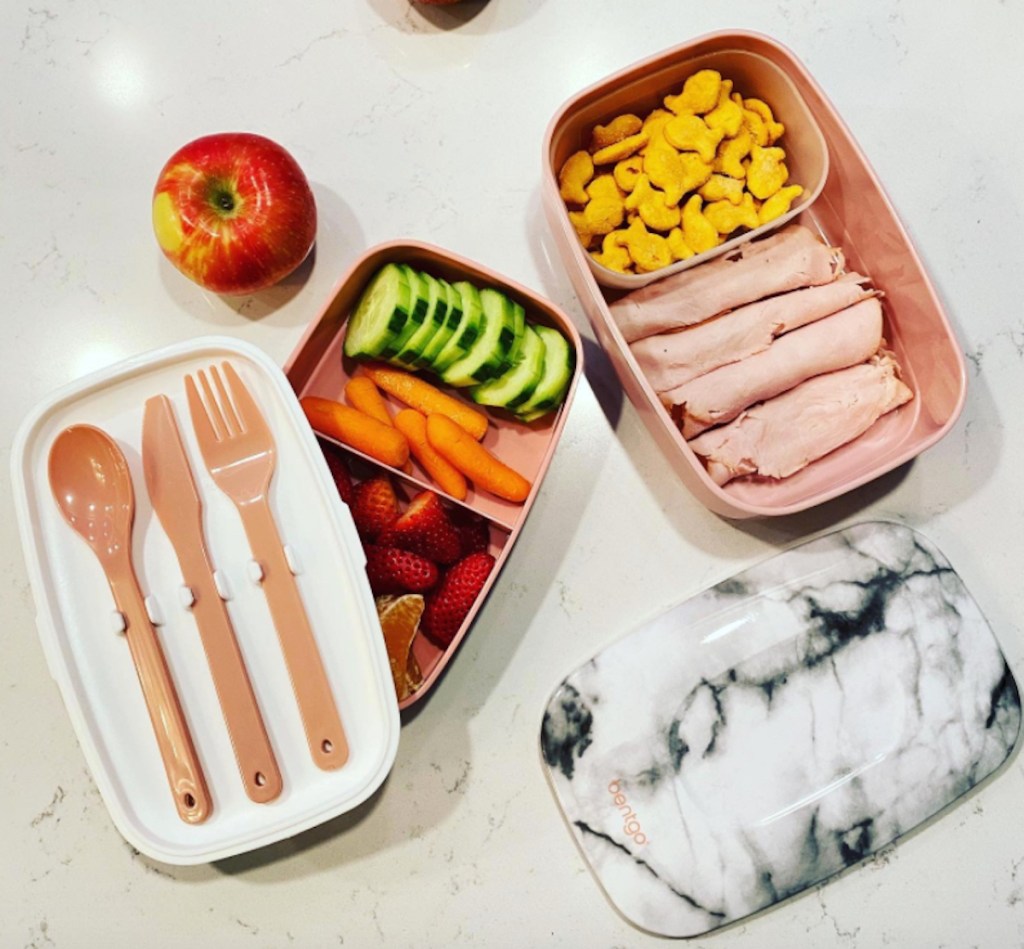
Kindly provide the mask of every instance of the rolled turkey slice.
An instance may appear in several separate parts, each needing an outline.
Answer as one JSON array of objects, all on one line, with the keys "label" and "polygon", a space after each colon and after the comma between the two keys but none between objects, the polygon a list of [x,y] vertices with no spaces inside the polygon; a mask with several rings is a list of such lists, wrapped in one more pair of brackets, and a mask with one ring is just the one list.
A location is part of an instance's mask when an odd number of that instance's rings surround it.
[{"label": "rolled turkey slice", "polygon": [[652,388],[661,393],[683,385],[699,376],[767,349],[775,338],[839,311],[860,301],[877,295],[878,291],[861,286],[869,279],[857,273],[846,273],[831,283],[791,291],[746,305],[690,327],[641,339],[631,344],[631,350]]},{"label": "rolled turkey slice", "polygon": [[898,377],[898,367],[891,353],[883,351],[864,363],[812,378],[783,394],[749,409],[732,422],[706,432],[689,442],[690,447],[703,459],[711,479],[722,486],[734,478],[750,475],[779,479],[787,477],[862,434],[881,417],[913,398],[911,391]]},{"label": "rolled turkey slice", "polygon": [[718,314],[777,293],[831,282],[842,268],[842,255],[837,249],[828,247],[803,225],[791,225],[761,240],[747,243],[734,251],[692,268],[667,277],[626,295],[610,305],[610,311],[627,342],[702,322]]},{"label": "rolled turkey slice", "polygon": [[691,439],[712,426],[730,421],[738,416],[742,410],[779,394],[814,376],[855,365],[869,359],[882,346],[882,310],[878,299],[870,298],[783,336],[760,353],[722,367],[663,394],[662,401],[672,408],[672,413],[685,438]]}]

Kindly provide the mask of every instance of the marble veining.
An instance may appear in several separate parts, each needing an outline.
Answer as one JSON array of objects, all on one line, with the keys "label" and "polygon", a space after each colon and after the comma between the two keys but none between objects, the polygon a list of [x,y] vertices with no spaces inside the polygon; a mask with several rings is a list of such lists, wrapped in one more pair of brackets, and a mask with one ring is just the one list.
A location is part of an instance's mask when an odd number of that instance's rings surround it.
[{"label": "marble veining", "polygon": [[775,904],[870,856],[946,808],[997,769],[1014,749],[1021,723],[1018,686],[985,619],[945,557],[918,533],[898,524],[870,522],[830,534],[760,564],[667,612],[596,656],[561,684],[546,707],[541,746],[559,800],[589,862],[613,902],[638,926],[667,935],[696,936]]}]

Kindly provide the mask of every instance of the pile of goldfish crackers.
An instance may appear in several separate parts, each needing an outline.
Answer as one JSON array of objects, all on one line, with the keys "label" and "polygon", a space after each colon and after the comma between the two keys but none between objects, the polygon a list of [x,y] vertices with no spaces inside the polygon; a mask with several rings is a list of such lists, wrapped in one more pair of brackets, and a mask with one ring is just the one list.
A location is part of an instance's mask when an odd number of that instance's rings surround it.
[{"label": "pile of goldfish crackers", "polygon": [[588,148],[571,154],[558,173],[560,192],[582,244],[599,264],[620,273],[648,273],[712,249],[737,231],[754,229],[786,213],[804,190],[799,184],[787,185],[789,174],[784,149],[777,144],[785,131],[765,101],[744,97],[716,70],[704,69],[687,78],[680,94],[664,96],[664,105],[645,117],[625,113],[593,129]]}]

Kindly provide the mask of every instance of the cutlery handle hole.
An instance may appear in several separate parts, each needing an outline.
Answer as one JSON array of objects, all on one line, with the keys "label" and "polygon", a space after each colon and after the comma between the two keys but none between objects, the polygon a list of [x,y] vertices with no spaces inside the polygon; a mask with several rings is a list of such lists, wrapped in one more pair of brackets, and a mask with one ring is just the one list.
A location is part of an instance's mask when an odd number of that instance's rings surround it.
[{"label": "cutlery handle hole", "polygon": [[323,739],[321,746],[322,751],[326,754],[331,754],[334,750],[334,746],[332,742],[328,739]]},{"label": "cutlery handle hole", "polygon": [[264,787],[267,783],[267,779],[265,775],[261,772],[257,772],[254,777],[255,784],[259,787]]},{"label": "cutlery handle hole", "polygon": [[188,792],[184,796],[183,800],[186,806],[190,809],[195,808],[197,801],[195,797],[192,793]]}]

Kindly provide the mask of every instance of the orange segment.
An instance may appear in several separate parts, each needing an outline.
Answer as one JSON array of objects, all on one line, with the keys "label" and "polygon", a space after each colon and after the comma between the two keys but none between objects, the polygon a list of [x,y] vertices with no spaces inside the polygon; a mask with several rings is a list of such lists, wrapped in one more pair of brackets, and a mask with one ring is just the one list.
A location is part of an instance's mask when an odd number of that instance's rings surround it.
[{"label": "orange segment", "polygon": [[397,696],[400,701],[409,696],[422,682],[422,674],[417,661],[411,650],[413,641],[418,631],[425,603],[423,596],[416,594],[397,595],[376,597],[376,604]]}]

